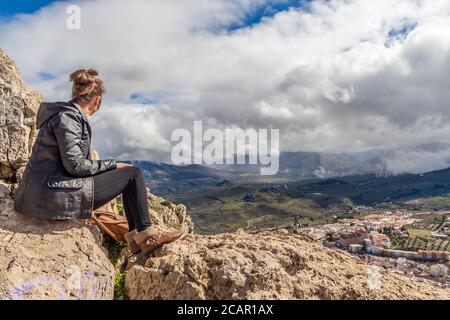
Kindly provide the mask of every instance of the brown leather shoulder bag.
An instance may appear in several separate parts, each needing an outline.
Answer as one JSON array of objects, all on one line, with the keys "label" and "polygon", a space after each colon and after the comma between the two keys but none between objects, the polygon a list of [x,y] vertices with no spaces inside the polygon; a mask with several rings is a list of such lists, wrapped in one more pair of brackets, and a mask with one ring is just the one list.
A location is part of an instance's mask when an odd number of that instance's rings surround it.
[{"label": "brown leather shoulder bag", "polygon": [[129,228],[128,223],[125,217],[114,213],[102,211],[95,211],[87,222],[91,224],[95,224],[102,230],[114,239],[119,242],[125,241],[125,234],[128,233]]}]

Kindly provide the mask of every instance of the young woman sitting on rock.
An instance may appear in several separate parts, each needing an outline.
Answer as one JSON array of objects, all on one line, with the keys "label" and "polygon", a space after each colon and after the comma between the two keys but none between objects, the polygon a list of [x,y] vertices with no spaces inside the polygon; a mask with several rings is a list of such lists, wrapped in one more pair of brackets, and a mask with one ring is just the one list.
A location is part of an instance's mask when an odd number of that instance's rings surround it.
[{"label": "young woman sitting on rock", "polygon": [[151,225],[148,208],[147,191],[141,170],[129,164],[117,162],[113,160],[91,160],[91,128],[87,117],[99,110],[105,90],[102,81],[98,76],[98,72],[92,69],[80,69],[71,74],[69,79],[73,82],[72,93],[72,100],[68,102],[42,103],[37,115],[37,126],[39,132],[33,147],[31,156],[19,186],[15,193],[15,210],[23,214],[42,219],[60,220],[71,219],[88,219],[94,210],[103,206],[121,194],[130,232],[125,236],[133,254],[141,251],[148,253],[165,243],[171,242],[181,236],[180,232],[161,232]]}]

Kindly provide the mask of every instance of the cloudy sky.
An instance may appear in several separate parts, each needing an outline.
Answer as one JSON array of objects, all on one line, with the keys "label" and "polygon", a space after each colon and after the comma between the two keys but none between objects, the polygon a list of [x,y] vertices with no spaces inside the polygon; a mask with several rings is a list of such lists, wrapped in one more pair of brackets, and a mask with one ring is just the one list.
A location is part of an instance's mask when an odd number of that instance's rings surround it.
[{"label": "cloudy sky", "polygon": [[[107,85],[108,92],[102,110],[92,117],[96,147],[104,156],[125,159],[166,160],[171,148],[170,135],[175,128],[192,128],[194,120],[202,120],[205,127],[274,128],[280,129],[280,148],[287,151],[299,150],[337,152],[362,151],[374,148],[395,148],[435,142],[449,142],[450,135],[450,1],[446,0],[295,0],[94,0],[90,1],[23,1],[9,1],[15,5],[0,4],[0,45],[18,64],[29,85],[41,91],[48,101],[69,99],[70,89],[68,74],[78,67],[92,66],[99,70]],[[67,7],[73,3],[81,7],[81,30],[70,30],[66,27]],[[450,156],[450,150],[443,150],[437,158],[433,158],[433,168],[446,167]],[[408,170],[415,165],[409,158]],[[427,162],[422,153],[419,163]]]}]

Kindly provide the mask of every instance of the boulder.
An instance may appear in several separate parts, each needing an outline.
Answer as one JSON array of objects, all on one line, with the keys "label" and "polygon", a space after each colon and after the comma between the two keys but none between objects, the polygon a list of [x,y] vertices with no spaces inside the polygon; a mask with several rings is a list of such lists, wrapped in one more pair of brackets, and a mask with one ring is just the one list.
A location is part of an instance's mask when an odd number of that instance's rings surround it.
[{"label": "boulder", "polygon": [[36,137],[36,132],[35,117],[40,104],[42,100],[42,96],[37,92],[29,89],[22,80],[19,70],[13,61],[0,48],[0,179],[9,184],[13,187],[20,179],[30,154],[33,143]]},{"label": "boulder", "polygon": [[42,221],[27,217],[15,212],[13,208],[13,201],[8,195],[10,191],[0,185],[0,299],[20,300],[25,299],[71,299],[113,299],[114,293],[114,280],[115,270],[108,258],[108,253],[102,245],[102,235],[96,226],[86,225],[83,220],[62,222]]},{"label": "boulder", "polygon": [[156,196],[149,192],[148,191],[149,207],[149,212],[152,223],[158,226],[168,229],[174,229],[181,230],[185,233],[194,233],[194,224],[191,218],[187,213],[186,205],[179,204],[175,204],[160,197]]},{"label": "boulder", "polygon": [[136,264],[126,272],[125,286],[130,299],[148,300],[161,299],[331,299],[450,299],[450,290],[414,281],[403,276],[390,274],[384,270],[361,261],[346,252],[330,249],[297,235],[292,236],[276,232],[265,232],[258,234],[250,234],[241,230],[235,233],[210,236],[191,234],[176,242],[164,246],[158,250],[142,265]]}]

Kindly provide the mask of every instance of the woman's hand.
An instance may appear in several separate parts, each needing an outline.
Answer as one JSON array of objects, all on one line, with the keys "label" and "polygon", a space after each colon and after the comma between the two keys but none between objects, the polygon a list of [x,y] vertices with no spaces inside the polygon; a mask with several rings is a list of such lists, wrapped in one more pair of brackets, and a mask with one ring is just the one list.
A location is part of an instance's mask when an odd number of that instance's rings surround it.
[{"label": "woman's hand", "polygon": [[128,167],[132,167],[133,165],[126,163],[120,163],[120,162],[116,164],[118,170],[119,169],[120,169]]}]

